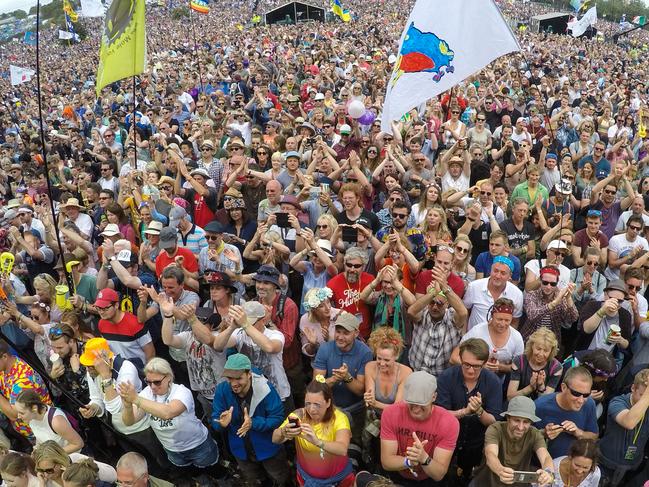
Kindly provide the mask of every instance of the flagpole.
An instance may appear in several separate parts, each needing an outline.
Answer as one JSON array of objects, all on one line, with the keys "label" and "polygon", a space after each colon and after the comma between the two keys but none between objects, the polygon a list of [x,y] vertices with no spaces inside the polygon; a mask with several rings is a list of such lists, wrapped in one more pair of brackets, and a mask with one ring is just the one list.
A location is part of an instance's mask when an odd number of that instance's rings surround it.
[{"label": "flagpole", "polygon": [[40,57],[40,0],[37,0],[36,21],[36,73],[37,95],[37,101],[39,121],[39,130],[42,149],[42,155],[46,177],[47,189],[54,230],[67,285],[70,291],[74,289],[74,285],[72,277],[67,268],[60,236],[60,233],[56,224],[56,217],[53,197],[52,196],[52,188],[47,157],[46,143],[43,120],[42,107]]},{"label": "flagpole", "polygon": [[197,43],[196,38],[195,27],[193,18],[193,14],[191,6],[191,0],[189,0],[189,7],[190,23],[192,31],[193,43],[193,49],[195,58],[198,64],[199,76],[200,90],[199,94],[203,94],[203,87],[202,68],[199,54],[197,50]]}]

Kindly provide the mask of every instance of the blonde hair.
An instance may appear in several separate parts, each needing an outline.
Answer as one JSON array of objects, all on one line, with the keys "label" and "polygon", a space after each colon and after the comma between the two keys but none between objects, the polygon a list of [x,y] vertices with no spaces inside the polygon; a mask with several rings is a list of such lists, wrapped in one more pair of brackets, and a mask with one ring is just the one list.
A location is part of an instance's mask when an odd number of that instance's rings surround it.
[{"label": "blonde hair", "polygon": [[96,463],[89,457],[78,462],[73,463],[68,467],[65,470],[62,476],[62,480],[73,483],[79,486],[79,487],[94,486],[99,478],[98,475],[99,469]]},{"label": "blonde hair", "polygon": [[53,440],[48,440],[35,446],[32,452],[32,457],[37,466],[41,461],[50,461],[54,464],[64,467],[68,467],[71,463],[70,458],[63,448]]},{"label": "blonde hair", "polygon": [[323,214],[318,217],[317,222],[324,221],[329,225],[333,232],[335,231],[338,225],[338,223],[336,219],[331,214],[327,213],[328,214]]},{"label": "blonde hair", "polygon": [[375,357],[378,350],[385,349],[390,349],[394,351],[395,355],[395,360],[399,358],[404,348],[403,340],[400,334],[391,327],[381,326],[372,332],[367,343]]},{"label": "blonde hair", "polygon": [[532,348],[534,344],[549,346],[551,350],[548,358],[548,362],[551,362],[555,357],[558,351],[558,342],[555,333],[545,326],[538,329],[529,336],[525,348],[525,356],[529,359],[532,354]]},{"label": "blonde hair", "polygon": [[429,207],[426,213],[426,216],[422,224],[422,231],[425,235],[429,230],[428,220],[427,218],[429,213],[433,211],[437,213],[441,220],[437,232],[437,238],[442,239],[450,235],[450,231],[448,227],[446,213],[444,209],[440,206],[435,206]]},{"label": "blonde hair", "polygon": [[37,275],[34,279],[33,284],[34,288],[41,288],[49,290],[49,295],[52,301],[50,304],[54,304],[56,292],[55,288],[57,284],[53,277],[48,274],[43,273]]},{"label": "blonde hair", "polygon": [[642,369],[635,375],[633,384],[637,387],[644,385],[648,387],[649,387],[649,369]]},{"label": "blonde hair", "polygon": [[473,243],[472,242],[468,236],[464,234],[458,234],[454,241],[453,242],[453,246],[456,246],[459,242],[463,242],[468,244],[469,246],[469,250],[465,255],[467,256],[465,262],[466,262],[470,261],[470,257],[472,252],[473,247]]}]

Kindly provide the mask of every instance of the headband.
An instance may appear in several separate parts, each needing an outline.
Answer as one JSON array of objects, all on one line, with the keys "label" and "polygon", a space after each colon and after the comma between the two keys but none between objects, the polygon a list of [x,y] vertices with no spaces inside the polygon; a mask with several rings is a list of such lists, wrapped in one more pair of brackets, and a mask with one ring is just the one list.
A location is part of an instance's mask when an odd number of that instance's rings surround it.
[{"label": "headband", "polygon": [[494,305],[492,308],[492,315],[496,313],[503,313],[507,314],[512,315],[514,310],[512,305],[502,303],[498,305]]},{"label": "headband", "polygon": [[560,274],[558,269],[554,267],[548,266],[544,267],[540,270],[540,277],[544,275],[545,274],[550,274],[557,277],[557,280],[560,276]]},{"label": "headband", "polygon": [[514,272],[514,266],[513,262],[510,258],[503,256],[496,256],[493,260],[493,264],[500,263],[505,265],[509,268],[512,273]]}]

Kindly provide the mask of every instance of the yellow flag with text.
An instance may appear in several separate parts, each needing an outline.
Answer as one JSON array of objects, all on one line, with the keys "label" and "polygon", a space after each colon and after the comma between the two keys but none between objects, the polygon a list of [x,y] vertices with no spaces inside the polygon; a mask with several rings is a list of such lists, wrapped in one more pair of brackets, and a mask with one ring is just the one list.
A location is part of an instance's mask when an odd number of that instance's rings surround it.
[{"label": "yellow flag with text", "polygon": [[96,90],[98,95],[103,87],[109,84],[122,79],[140,74],[144,71],[146,52],[145,19],[145,0],[113,0],[106,13],[100,48],[100,59],[97,73]]}]

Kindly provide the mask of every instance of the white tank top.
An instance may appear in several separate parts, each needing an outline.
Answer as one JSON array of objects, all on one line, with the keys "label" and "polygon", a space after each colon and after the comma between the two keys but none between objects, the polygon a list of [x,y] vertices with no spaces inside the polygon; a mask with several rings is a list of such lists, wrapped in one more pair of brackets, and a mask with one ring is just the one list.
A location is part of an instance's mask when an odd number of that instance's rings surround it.
[{"label": "white tank top", "polygon": [[[67,446],[68,442],[52,429],[49,424],[48,417],[50,408],[49,406],[42,419],[43,420],[33,420],[28,423],[33,433],[36,440],[36,444],[39,444],[49,440],[52,440],[62,447]],[[63,416],[67,423],[67,418],[61,410],[56,409],[53,416],[52,421],[58,416]]]}]

